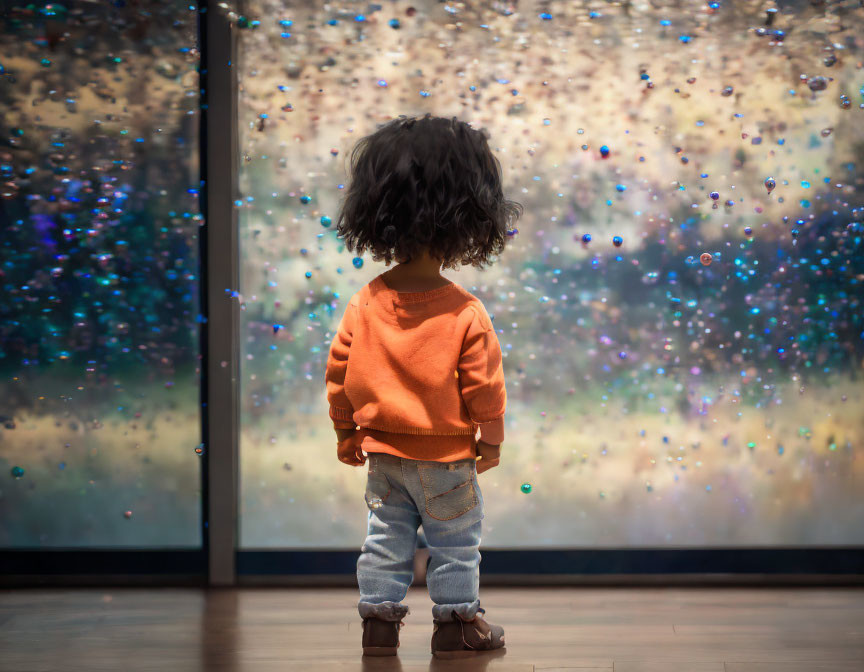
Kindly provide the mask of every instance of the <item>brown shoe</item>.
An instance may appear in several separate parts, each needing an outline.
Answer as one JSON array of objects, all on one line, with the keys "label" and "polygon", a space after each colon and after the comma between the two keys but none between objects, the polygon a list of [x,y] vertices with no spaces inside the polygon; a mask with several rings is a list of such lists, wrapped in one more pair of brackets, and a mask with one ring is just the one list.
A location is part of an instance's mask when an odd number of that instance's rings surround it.
[{"label": "brown shoe", "polygon": [[389,621],[373,617],[370,617],[362,620],[363,633],[362,640],[363,656],[396,656],[399,645],[399,627],[405,624],[400,621]]},{"label": "brown shoe", "polygon": [[464,620],[454,610],[453,615],[454,620],[446,622],[433,620],[432,653],[437,658],[449,659],[467,657],[480,653],[495,650],[503,649],[505,643],[503,628],[486,622],[483,617],[485,610],[481,608],[472,620]]}]

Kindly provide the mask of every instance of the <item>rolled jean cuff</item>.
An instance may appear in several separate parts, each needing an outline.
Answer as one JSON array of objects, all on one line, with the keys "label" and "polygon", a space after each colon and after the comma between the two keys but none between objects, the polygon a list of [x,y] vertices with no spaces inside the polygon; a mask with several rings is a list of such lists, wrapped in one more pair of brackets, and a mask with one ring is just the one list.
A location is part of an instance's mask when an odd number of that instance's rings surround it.
[{"label": "rolled jean cuff", "polygon": [[433,605],[433,619],[442,622],[449,622],[455,620],[453,614],[454,610],[463,620],[473,620],[480,607],[479,599],[469,603]]},{"label": "rolled jean cuff", "polygon": [[376,604],[368,602],[361,601],[358,606],[360,616],[364,619],[372,617],[381,619],[387,621],[399,621],[409,613],[409,608],[399,603],[389,601]]}]

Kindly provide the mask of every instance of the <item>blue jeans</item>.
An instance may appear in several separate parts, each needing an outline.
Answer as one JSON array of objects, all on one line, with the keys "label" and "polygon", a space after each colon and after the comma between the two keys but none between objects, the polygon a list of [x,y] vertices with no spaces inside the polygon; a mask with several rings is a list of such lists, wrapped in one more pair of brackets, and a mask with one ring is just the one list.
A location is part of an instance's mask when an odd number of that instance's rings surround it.
[{"label": "blue jeans", "polygon": [[401,620],[408,612],[407,606],[401,604],[413,579],[413,561],[417,543],[418,527],[422,524],[430,554],[430,563],[426,577],[430,596],[434,603],[433,618],[440,621],[453,621],[453,612],[470,621],[479,609],[479,575],[481,522],[484,516],[482,495],[477,481],[476,462],[472,459],[448,463],[404,459],[384,453],[368,453],[369,470],[365,497],[369,510],[368,533],[357,564],[357,574],[361,597],[358,607],[362,618],[373,616],[387,620]]}]

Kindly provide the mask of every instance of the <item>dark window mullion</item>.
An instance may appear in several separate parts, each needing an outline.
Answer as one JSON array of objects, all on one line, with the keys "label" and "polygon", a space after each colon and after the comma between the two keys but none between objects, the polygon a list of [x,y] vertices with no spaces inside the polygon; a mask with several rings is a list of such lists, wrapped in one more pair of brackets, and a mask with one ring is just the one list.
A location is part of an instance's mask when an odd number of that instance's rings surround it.
[{"label": "dark window mullion", "polygon": [[201,139],[202,208],[205,224],[201,229],[201,259],[202,313],[206,318],[201,324],[202,380],[202,435],[205,446],[202,464],[202,538],[208,559],[210,585],[233,585],[236,581],[236,566],[238,478],[238,365],[239,310],[237,301],[239,253],[236,212],[234,205],[237,183],[236,160],[238,156],[236,49],[237,30],[223,9],[205,0],[201,3],[200,30],[202,106]]}]

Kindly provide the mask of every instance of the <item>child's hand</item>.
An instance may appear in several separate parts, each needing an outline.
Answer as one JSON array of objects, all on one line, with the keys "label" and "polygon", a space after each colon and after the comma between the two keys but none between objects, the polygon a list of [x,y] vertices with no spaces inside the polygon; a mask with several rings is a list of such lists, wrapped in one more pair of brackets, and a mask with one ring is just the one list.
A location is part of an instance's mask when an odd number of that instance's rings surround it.
[{"label": "child's hand", "polygon": [[500,461],[500,445],[494,445],[486,443],[482,440],[478,440],[477,445],[477,453],[478,459],[476,464],[477,468],[477,473],[479,474],[499,465]]},{"label": "child's hand", "polygon": [[356,430],[337,430],[337,456],[340,461],[351,466],[364,466],[366,458],[359,445],[356,444]]}]

